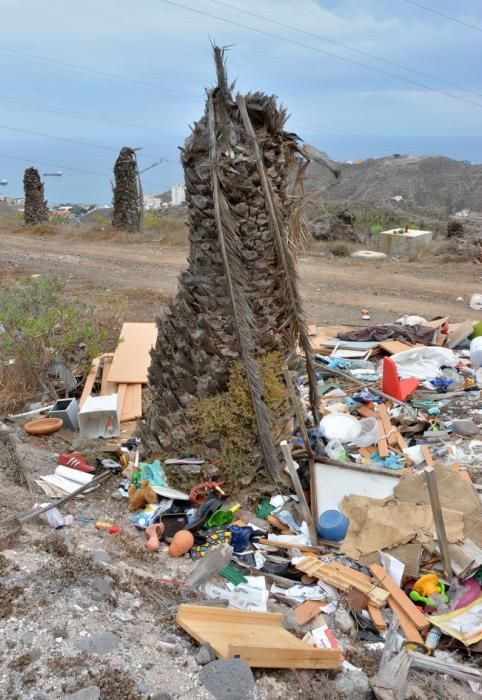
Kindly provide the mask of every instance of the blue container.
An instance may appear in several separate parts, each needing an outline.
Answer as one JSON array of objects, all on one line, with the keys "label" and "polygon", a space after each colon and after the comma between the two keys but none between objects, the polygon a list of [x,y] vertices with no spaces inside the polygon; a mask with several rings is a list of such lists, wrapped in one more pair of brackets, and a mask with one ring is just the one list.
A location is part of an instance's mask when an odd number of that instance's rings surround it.
[{"label": "blue container", "polygon": [[342,513],[336,510],[327,510],[320,515],[317,525],[317,529],[318,535],[322,538],[334,541],[340,541],[344,539],[348,530],[349,522],[348,518]]}]

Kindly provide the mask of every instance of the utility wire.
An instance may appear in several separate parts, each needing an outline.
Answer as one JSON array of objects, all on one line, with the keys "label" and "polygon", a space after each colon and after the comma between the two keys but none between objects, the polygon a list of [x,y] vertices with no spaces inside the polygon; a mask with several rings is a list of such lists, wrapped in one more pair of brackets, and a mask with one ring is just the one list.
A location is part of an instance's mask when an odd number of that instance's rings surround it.
[{"label": "utility wire", "polygon": [[[8,131],[27,134],[74,144],[86,147],[94,148],[115,153],[119,153],[119,149],[98,144],[94,144],[64,137],[55,136],[51,134],[17,128],[2,124],[0,124],[0,129],[8,130]],[[155,156],[147,154],[139,154],[138,157],[149,159],[159,159],[159,156]],[[176,162],[174,161],[170,161],[166,158],[162,158],[163,162]]]},{"label": "utility wire", "polygon": [[0,47],[0,51],[35,62],[40,61],[60,67],[70,71],[77,72],[79,71],[89,73],[104,78],[113,80],[126,82],[158,90],[170,92],[181,96],[199,99],[203,97],[203,95],[188,92],[172,88],[147,81],[136,79],[121,75],[95,69],[80,65],[57,60],[4,47]]},{"label": "utility wire", "polygon": [[91,121],[96,121],[119,126],[124,126],[152,133],[165,135],[177,139],[185,139],[181,135],[166,131],[136,124],[88,114],[81,112],[62,108],[37,102],[33,102],[0,94],[0,101],[22,105],[39,109],[76,117]]},{"label": "utility wire", "polygon": [[426,90],[481,108],[482,104],[432,87],[405,77],[399,76],[382,69],[370,66],[359,61],[338,55],[316,47],[273,33],[210,13],[178,3],[173,0],[160,0],[160,2],[200,15],[205,16],[255,32],[302,48],[335,58],[346,63],[349,63],[363,68],[407,83]]},{"label": "utility wire", "polygon": [[470,23],[464,21],[446,14],[435,9],[424,5],[420,3],[413,0],[405,0],[406,3],[411,5],[422,9],[426,11],[434,14],[471,29],[482,32],[482,28]]},{"label": "utility wire", "polygon": [[225,7],[250,16],[263,20],[282,27],[331,44],[348,50],[360,55],[371,58],[384,63],[429,79],[451,87],[477,96],[482,97],[482,93],[466,88],[460,86],[456,84],[436,77],[418,70],[411,68],[390,60],[350,46],[321,35],[270,18],[266,16],[255,13],[219,0],[208,0],[214,4]]}]

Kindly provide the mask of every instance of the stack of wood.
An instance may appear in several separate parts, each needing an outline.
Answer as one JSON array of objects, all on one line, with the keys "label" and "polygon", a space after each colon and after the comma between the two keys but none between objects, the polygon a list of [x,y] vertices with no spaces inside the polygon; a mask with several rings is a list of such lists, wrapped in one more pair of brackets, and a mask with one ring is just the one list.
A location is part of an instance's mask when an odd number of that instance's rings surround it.
[{"label": "stack of wood", "polygon": [[114,172],[115,184],[113,194],[113,205],[114,209],[113,213],[112,224],[114,228],[131,232],[139,231],[141,226],[141,199],[139,185],[139,177],[136,157],[134,148],[124,147],[121,150],[114,166]]},{"label": "stack of wood", "polygon": [[30,167],[25,170],[23,182],[24,186],[25,203],[24,212],[24,221],[26,225],[36,225],[48,221],[49,215],[47,202],[44,198],[44,186],[41,181],[40,176],[36,168]]},{"label": "stack of wood", "polygon": [[[180,275],[178,294],[166,312],[162,311],[158,321],[159,332],[148,377],[153,399],[147,414],[143,438],[155,450],[189,442],[190,431],[188,408],[194,398],[202,398],[225,391],[231,362],[241,357],[245,367],[257,422],[259,442],[266,462],[269,448],[275,454],[276,450],[264,428],[274,420],[285,421],[287,416],[269,417],[256,358],[262,353],[277,351],[285,356],[299,345],[305,351],[309,349],[307,332],[303,321],[297,283],[293,241],[299,231],[292,198],[287,192],[288,172],[292,165],[304,166],[305,160],[299,157],[298,138],[282,129],[287,116],[284,109],[277,106],[275,98],[258,92],[233,98],[227,82],[222,49],[215,49],[218,86],[209,92],[204,116],[196,125],[182,152],[189,216],[190,253],[187,270]],[[312,370],[312,359],[309,352],[308,365]]]}]

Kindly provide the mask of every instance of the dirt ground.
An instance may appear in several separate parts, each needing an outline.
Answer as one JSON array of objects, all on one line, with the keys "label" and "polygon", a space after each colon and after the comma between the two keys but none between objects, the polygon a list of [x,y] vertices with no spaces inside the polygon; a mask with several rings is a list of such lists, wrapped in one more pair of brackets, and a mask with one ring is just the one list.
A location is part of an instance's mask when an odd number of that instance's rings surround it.
[{"label": "dirt ground", "polygon": [[[391,260],[373,261],[333,257],[324,252],[304,251],[299,258],[299,272],[308,320],[312,323],[366,324],[361,318],[361,309],[368,309],[371,324],[392,321],[404,314],[416,314],[430,318],[448,314],[452,321],[482,318],[482,314],[467,307],[470,296],[482,290],[482,266],[472,262],[440,262],[433,258],[411,262]],[[41,236],[4,230],[0,228],[0,276],[7,273],[44,274],[63,278],[67,283],[68,292],[96,300],[101,298],[122,304],[125,320],[149,321],[155,317],[160,304],[175,294],[178,274],[186,265],[187,250],[184,246],[163,245],[136,235],[131,242],[111,240],[83,240],[79,234]]]}]

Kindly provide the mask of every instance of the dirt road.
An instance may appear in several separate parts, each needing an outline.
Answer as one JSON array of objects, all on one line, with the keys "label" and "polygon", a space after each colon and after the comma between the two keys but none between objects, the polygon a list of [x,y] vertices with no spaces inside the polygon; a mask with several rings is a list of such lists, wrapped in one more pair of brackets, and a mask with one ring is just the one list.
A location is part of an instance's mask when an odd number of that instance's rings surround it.
[{"label": "dirt road", "polygon": [[[340,323],[357,324],[361,322],[361,309],[367,308],[373,323],[395,320],[404,313],[417,314],[431,318],[442,314],[449,315],[453,321],[471,318],[482,320],[482,314],[471,310],[467,305],[472,292],[482,292],[482,267],[473,263],[460,263],[377,261],[367,261],[350,258],[338,258],[305,252],[299,259],[299,273],[309,321],[313,323]],[[74,233],[69,237],[56,235],[39,237],[31,234],[0,231],[0,277],[6,271],[23,270],[27,274],[46,274],[63,278],[70,293],[83,295],[94,300],[102,296],[124,301],[126,320],[151,320],[159,305],[175,293],[178,274],[186,264],[187,249],[139,239],[132,243],[103,240],[84,240]],[[457,297],[463,297],[464,302],[456,302]]]}]

